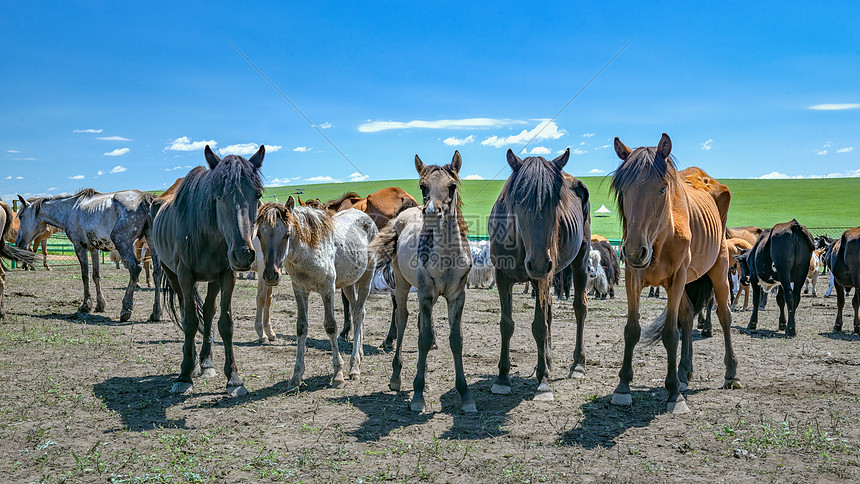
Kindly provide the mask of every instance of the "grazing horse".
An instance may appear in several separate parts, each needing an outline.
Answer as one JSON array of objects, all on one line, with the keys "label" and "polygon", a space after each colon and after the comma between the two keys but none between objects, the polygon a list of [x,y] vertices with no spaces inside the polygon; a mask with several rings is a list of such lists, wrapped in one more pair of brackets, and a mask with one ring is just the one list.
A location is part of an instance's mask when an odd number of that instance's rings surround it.
[{"label": "grazing horse", "polygon": [[553,391],[549,383],[552,366],[551,353],[552,301],[550,287],[554,273],[571,266],[574,285],[574,309],[577,326],[575,347],[570,374],[580,378],[585,374],[584,325],[587,312],[586,299],[587,269],[591,240],[589,191],[582,182],[563,171],[571,153],[569,149],[554,160],[548,161],[541,157],[527,157],[524,161],[508,150],[506,156],[512,171],[491,211],[488,228],[491,245],[491,258],[496,271],[496,279],[501,309],[500,327],[501,345],[499,372],[491,391],[496,394],[511,394],[510,367],[510,342],[514,329],[512,314],[512,287],[514,283],[530,281],[536,290],[536,299],[532,331],[537,347],[536,377],[538,385],[534,400],[554,400]]},{"label": "grazing horse", "polygon": [[[152,221],[150,210],[153,198],[151,194],[137,190],[128,190],[102,194],[92,189],[84,189],[73,195],[25,200],[19,194],[19,199],[23,205],[18,214],[21,222],[15,244],[20,248],[27,248],[35,237],[45,231],[47,224],[63,229],[73,245],[80,264],[84,294],[83,302],[79,309],[80,313],[99,312],[104,310],[105,302],[100,283],[99,250],[109,251],[118,250],[129,273],[129,281],[122,302],[120,321],[127,322],[132,314],[134,290],[141,270],[140,264],[135,255],[134,240],[151,237]],[[92,260],[92,276],[96,291],[96,303],[94,308],[89,286],[88,251]],[[160,313],[160,301],[156,294],[151,319],[155,320]]]},{"label": "grazing horse", "polygon": [[[173,195],[159,201],[160,208],[155,218],[151,247],[153,256],[159,258],[167,281],[165,293],[173,319],[179,322],[173,296],[178,296],[182,308],[181,329],[184,333],[183,357],[180,374],[170,392],[187,393],[193,388],[192,373],[196,366],[195,337],[202,319],[203,327],[203,344],[200,355],[200,364],[204,376],[215,376],[211,357],[211,329],[217,295],[221,292],[218,329],[224,345],[225,357],[224,371],[227,379],[226,390],[233,397],[247,394],[234,357],[233,342],[234,325],[231,312],[231,301],[236,279],[235,272],[248,270],[254,261],[255,253],[252,247],[253,224],[263,189],[260,172],[265,153],[264,145],[249,159],[230,154],[221,159],[206,145],[204,152],[209,169],[200,166],[193,169],[186,175]],[[196,286],[197,281],[208,282],[206,299],[201,308]]]},{"label": "grazing horse", "polygon": [[13,246],[7,246],[6,241],[12,230],[13,218],[13,213],[8,205],[0,199],[0,229],[3,229],[0,233],[0,320],[4,319],[5,315],[4,299],[5,287],[5,268],[2,260],[3,258],[18,262],[33,264],[35,258],[35,254],[29,251],[19,249]]},{"label": "grazing horse", "polygon": [[[796,336],[795,316],[796,308],[800,301],[802,287],[805,281],[814,247],[814,241],[808,229],[794,220],[778,224],[762,233],[749,252],[737,257],[745,273],[745,278],[749,277],[753,293],[753,306],[748,329],[753,330],[757,328],[759,304],[763,292],[778,284],[777,303],[780,309],[779,330],[786,330],[786,336]],[[785,313],[786,308],[788,313],[787,321]]]},{"label": "grazing horse", "polygon": [[[47,252],[47,240],[54,234],[60,232],[60,228],[48,225],[43,233],[37,235],[34,239],[31,251],[36,252],[40,245],[43,258],[43,267],[50,271],[51,269],[48,263]],[[8,242],[14,244],[16,239],[20,224],[20,220],[16,212],[12,212],[12,217],[13,221],[10,229],[3,238]],[[35,267],[30,264],[22,263],[22,269],[34,271]]]},{"label": "grazing horse", "polygon": [[[625,279],[628,307],[623,364],[619,373],[620,381],[613,394],[611,403],[617,405],[632,405],[630,383],[633,377],[632,359],[634,347],[641,337],[652,343],[661,338],[667,351],[668,369],[665,384],[668,391],[667,412],[682,413],[689,411],[681,391],[685,391],[692,373],[692,336],[693,318],[714,289],[718,315],[724,336],[726,373],[723,388],[738,388],[736,373],[737,361],[731,342],[731,314],[729,308],[728,256],[725,235],[730,196],[729,189],[694,166],[678,172],[671,156],[671,139],[664,133],[657,147],[642,147],[632,150],[615,137],[614,145],[616,153],[622,162],[613,175],[611,189],[616,199],[622,219],[623,239],[620,252],[625,260]],[[667,293],[667,309],[654,324],[640,331],[639,318],[640,293],[645,286],[663,286]],[[682,334],[680,365],[677,360],[679,326]]]},{"label": "grazing horse", "polygon": [[461,407],[464,412],[476,412],[475,402],[470,393],[463,369],[461,319],[466,296],[465,285],[472,263],[469,243],[466,237],[467,227],[462,215],[462,202],[459,191],[460,183],[459,174],[462,164],[461,155],[456,150],[451,163],[443,166],[426,165],[415,155],[415,167],[420,176],[419,184],[423,197],[423,206],[404,210],[384,227],[369,248],[378,254],[378,267],[391,262],[395,279],[396,319],[397,339],[389,388],[394,391],[401,390],[402,344],[408,316],[407,299],[411,287],[417,287],[419,306],[418,326],[419,330],[417,371],[413,385],[412,411],[422,412],[425,407],[424,395],[427,367],[427,356],[434,342],[432,310],[440,295],[446,299],[450,329],[449,342],[453,355],[455,371],[455,385],[461,399]]},{"label": "grazing horse", "polygon": [[842,317],[846,291],[842,289],[854,288],[855,290],[852,302],[854,313],[854,334],[860,334],[860,283],[860,226],[845,231],[839,239],[828,247],[825,257],[833,275],[837,298],[837,317],[832,331],[837,332],[842,331]]},{"label": "grazing horse", "polygon": [[[345,384],[342,369],[343,363],[338,346],[334,308],[335,291],[341,289],[350,302],[355,327],[349,379],[359,380],[363,346],[363,322],[365,311],[365,303],[369,293],[376,262],[372,253],[368,252],[367,246],[379,231],[370,217],[361,211],[350,209],[332,215],[330,211],[307,207],[297,207],[291,196],[286,204],[266,203],[259,208],[256,223],[264,265],[259,278],[257,297],[258,308],[255,326],[260,340],[274,336],[269,320],[269,308],[272,298],[272,286],[278,284],[282,266],[290,276],[298,308],[296,327],[298,340],[294,373],[287,389],[299,388],[305,368],[305,353],[308,330],[308,298],[311,291],[322,295],[324,306],[324,328],[330,340],[333,354],[333,387],[342,388]],[[265,311],[260,310],[261,301],[266,307]],[[265,324],[267,336],[262,333]]]},{"label": "grazing horse", "polygon": [[744,301],[742,310],[746,310],[748,306],[749,294],[749,284],[744,284],[740,277],[741,273],[740,265],[735,256],[741,255],[743,251],[750,250],[755,241],[749,243],[748,239],[738,237],[727,239],[727,248],[730,258],[730,274],[737,276],[738,280],[738,289],[731,303],[731,310],[737,310],[737,304],[742,291],[744,292]]}]

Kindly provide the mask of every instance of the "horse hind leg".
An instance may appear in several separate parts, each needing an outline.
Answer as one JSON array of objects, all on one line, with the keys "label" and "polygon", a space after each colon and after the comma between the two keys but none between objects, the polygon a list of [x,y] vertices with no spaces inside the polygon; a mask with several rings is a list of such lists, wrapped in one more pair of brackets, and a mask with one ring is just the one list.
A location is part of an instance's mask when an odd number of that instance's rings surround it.
[{"label": "horse hind leg", "polygon": [[308,293],[294,285],[293,286],[294,293],[297,307],[296,324],[297,337],[296,352],[296,360],[293,375],[290,380],[287,387],[287,391],[297,390],[300,386],[305,369],[305,362],[306,344],[308,332],[308,322],[307,318],[308,310]]},{"label": "horse hind leg", "polygon": [[345,295],[349,301],[349,306],[352,310],[352,320],[354,324],[353,333],[353,347],[350,359],[350,370],[347,378],[358,381],[360,378],[360,366],[363,354],[363,332],[364,304],[369,293],[370,285],[370,278],[365,274],[356,284],[346,287],[342,290],[342,295]]},{"label": "horse hind leg", "polygon": [[[129,272],[129,282],[122,300],[122,308],[120,318],[120,322],[126,322],[131,318],[133,307],[133,303],[134,291],[140,276],[142,270],[141,265],[136,256],[133,244],[129,244],[118,243],[116,246]],[[94,262],[94,272],[97,265]]]},{"label": "horse hind leg", "polygon": [[854,327],[853,332],[856,334],[860,334],[860,292],[855,287],[854,297],[853,295],[852,303],[854,311]]},{"label": "horse hind leg", "polygon": [[[2,263],[0,263],[0,320],[3,320],[5,317],[5,293],[6,277],[5,270]],[[0,243],[4,243],[1,240]]]},{"label": "horse hind leg", "polygon": [[331,289],[323,293],[324,315],[324,328],[330,340],[332,351],[332,361],[333,367],[332,388],[342,388],[346,385],[343,373],[343,360],[339,350],[337,329],[337,325],[334,312],[334,296],[335,290],[333,286]]},{"label": "horse hind leg", "polygon": [[[350,299],[345,292],[347,289],[345,288],[341,290],[341,297],[343,308],[344,320],[344,324],[341,332],[339,336],[340,339],[345,342],[348,341],[349,333],[352,327],[351,311],[353,307]],[[354,294],[353,297],[354,300]]]},{"label": "horse hind leg", "polygon": [[81,270],[81,276],[83,287],[83,291],[84,293],[82,305],[78,308],[78,312],[86,314],[91,312],[92,308],[92,301],[89,284],[90,275],[89,275],[88,252],[85,248],[76,245],[75,248],[76,255],[78,258]]}]

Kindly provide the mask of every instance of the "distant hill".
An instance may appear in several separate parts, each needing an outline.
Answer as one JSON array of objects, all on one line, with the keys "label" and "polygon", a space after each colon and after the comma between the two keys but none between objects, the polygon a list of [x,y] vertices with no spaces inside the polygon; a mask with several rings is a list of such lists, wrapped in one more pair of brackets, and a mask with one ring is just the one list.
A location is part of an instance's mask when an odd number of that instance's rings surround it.
[{"label": "distant hill", "polygon": [[[801,223],[810,227],[847,227],[860,225],[860,178],[841,178],[835,179],[775,180],[725,179],[719,180],[730,187],[732,198],[728,226],[756,225],[766,227],[795,218]],[[391,186],[400,186],[422,203],[416,179],[406,179],[289,186],[267,188],[263,199],[270,200],[276,198],[282,202],[298,188],[303,189],[302,200],[318,198],[324,201],[336,198],[346,191],[354,191],[363,196],[380,188]],[[464,215],[472,235],[486,235],[488,215],[505,181],[499,180],[471,180],[462,182],[462,195],[464,203]],[[590,190],[592,212],[604,204],[614,213],[609,217],[601,218],[592,217],[592,231],[610,238],[621,238],[621,229],[614,200],[609,195],[610,178],[606,177],[580,177]]]}]

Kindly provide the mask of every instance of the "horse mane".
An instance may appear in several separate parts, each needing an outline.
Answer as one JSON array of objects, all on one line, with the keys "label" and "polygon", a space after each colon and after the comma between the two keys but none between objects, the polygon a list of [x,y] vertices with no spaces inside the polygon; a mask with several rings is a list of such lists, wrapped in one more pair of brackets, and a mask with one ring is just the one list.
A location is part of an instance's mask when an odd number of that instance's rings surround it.
[{"label": "horse mane", "polygon": [[342,194],[339,198],[330,200],[326,202],[322,203],[322,207],[333,210],[337,209],[342,203],[348,199],[356,198],[361,199],[361,197],[357,193],[353,191],[349,191]]},{"label": "horse mane", "polygon": [[88,198],[96,195],[100,195],[101,193],[92,188],[83,188],[74,194],[70,195],[64,194],[60,194],[49,197],[41,197],[31,198],[27,200],[29,206],[32,206],[34,215],[40,212],[42,203],[46,201],[50,201],[63,199],[84,198]]},{"label": "horse mane", "polygon": [[[455,206],[457,211],[457,220],[460,233],[463,238],[468,234],[468,227],[462,215],[462,199],[460,196],[461,181],[457,173],[450,163],[445,165],[425,165],[425,167],[419,174],[421,179],[422,179],[431,174],[441,171],[445,172],[454,179],[457,185]],[[398,213],[410,207],[404,207],[402,204],[398,211]]]},{"label": "horse mane", "polygon": [[235,155],[226,155],[214,169],[207,169],[202,166],[195,167],[184,177],[176,191],[173,199],[166,202],[175,207],[177,217],[176,221],[186,228],[190,242],[191,251],[206,250],[211,245],[204,242],[205,234],[216,227],[215,206],[214,199],[226,191],[242,191],[242,182],[247,179],[252,189],[262,194],[263,187],[260,170],[243,157]]},{"label": "horse mane", "polygon": [[643,177],[647,178],[655,176],[667,181],[676,176],[677,172],[674,155],[667,159],[657,156],[656,147],[641,147],[634,150],[612,174],[610,191],[618,206],[621,220],[625,220],[623,205],[623,192]]},{"label": "horse mane", "polygon": [[329,211],[304,206],[295,208],[291,211],[283,204],[271,202],[267,202],[262,204],[258,211],[256,225],[268,224],[273,226],[280,221],[292,229],[293,233],[299,240],[313,248],[317,247],[322,240],[331,236],[334,230],[333,222]]}]

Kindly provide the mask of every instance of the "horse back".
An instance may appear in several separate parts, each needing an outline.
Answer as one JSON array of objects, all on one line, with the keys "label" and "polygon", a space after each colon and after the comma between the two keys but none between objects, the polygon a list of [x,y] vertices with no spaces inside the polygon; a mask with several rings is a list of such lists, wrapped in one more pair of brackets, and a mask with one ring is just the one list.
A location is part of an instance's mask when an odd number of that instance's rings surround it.
[{"label": "horse back", "polygon": [[796,220],[775,225],[770,233],[769,249],[771,261],[778,271],[787,269],[791,274],[792,279],[808,273],[809,266],[814,245],[814,241],[807,228],[799,224]]},{"label": "horse back", "polygon": [[855,227],[844,232],[839,240],[835,241],[831,254],[829,263],[834,277],[838,283],[844,287],[852,287],[857,288],[860,284],[860,227]]}]

